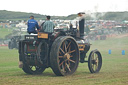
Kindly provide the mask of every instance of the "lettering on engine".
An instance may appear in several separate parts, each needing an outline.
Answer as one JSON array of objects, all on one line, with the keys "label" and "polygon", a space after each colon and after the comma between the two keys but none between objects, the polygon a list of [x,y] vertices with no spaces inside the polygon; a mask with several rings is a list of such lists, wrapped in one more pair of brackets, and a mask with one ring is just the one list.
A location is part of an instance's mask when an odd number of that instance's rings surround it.
[{"label": "lettering on engine", "polygon": [[25,39],[30,40],[34,40],[35,39],[34,36],[26,36]]}]

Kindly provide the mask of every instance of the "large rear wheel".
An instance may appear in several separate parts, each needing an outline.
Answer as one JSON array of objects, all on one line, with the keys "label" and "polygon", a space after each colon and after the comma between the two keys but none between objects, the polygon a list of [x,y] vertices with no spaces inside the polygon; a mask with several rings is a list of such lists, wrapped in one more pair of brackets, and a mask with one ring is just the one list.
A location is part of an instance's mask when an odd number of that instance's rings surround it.
[{"label": "large rear wheel", "polygon": [[[46,68],[42,66],[39,60],[40,57],[42,57],[42,54],[41,54],[43,50],[42,49],[43,44],[41,44],[43,43],[39,44],[37,52],[38,55],[31,54],[29,53],[28,55],[28,50],[27,52],[28,46],[27,45],[29,44],[24,44],[24,55],[23,64],[23,68],[22,68],[25,73],[30,74],[41,74],[45,69]],[[37,56],[38,56],[38,57],[37,58]]]},{"label": "large rear wheel", "polygon": [[22,68],[25,73],[30,74],[40,74],[46,69],[38,66],[28,65],[26,64],[22,66],[24,67]]},{"label": "large rear wheel", "polygon": [[73,40],[75,39],[69,36],[60,36],[62,37],[58,37],[53,43],[51,48],[50,57],[50,61],[51,67],[54,73],[58,76],[64,76],[73,74],[76,70],[78,66],[79,62],[79,51],[78,46],[75,40]]}]

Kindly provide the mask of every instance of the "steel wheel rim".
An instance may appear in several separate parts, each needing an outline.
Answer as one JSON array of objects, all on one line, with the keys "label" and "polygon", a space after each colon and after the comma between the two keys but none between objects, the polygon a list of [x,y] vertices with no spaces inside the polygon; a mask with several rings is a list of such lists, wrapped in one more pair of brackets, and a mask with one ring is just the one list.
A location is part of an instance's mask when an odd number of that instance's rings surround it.
[{"label": "steel wheel rim", "polygon": [[98,73],[100,71],[102,64],[102,57],[99,51],[97,50],[95,50],[91,52],[89,56],[88,66],[91,73]]},{"label": "steel wheel rim", "polygon": [[99,58],[97,53],[92,53],[91,62],[91,66],[93,70],[93,71],[97,71],[99,64]]},{"label": "steel wheel rim", "polygon": [[[26,58],[24,60],[25,67],[24,65],[24,70],[27,70],[27,73],[32,74],[38,74],[43,73],[41,72],[45,69],[43,68],[38,66],[32,65],[29,64],[29,60],[28,62]],[[24,56],[28,55],[27,54],[27,44],[24,44]]]},{"label": "steel wheel rim", "polygon": [[[43,63],[43,59],[45,56],[47,56],[46,54],[47,54],[47,51],[44,48],[47,48],[47,46],[46,43],[41,42],[41,44],[40,43],[37,50],[37,58],[40,63],[41,64],[43,65],[44,63]],[[43,49],[42,48],[43,48]],[[46,54],[45,54],[46,53]]]},{"label": "steel wheel rim", "polygon": [[63,73],[67,73],[67,74],[71,72],[73,71],[71,70],[73,70],[75,65],[77,62],[77,58],[76,58],[78,54],[77,54],[76,50],[77,52],[77,48],[74,42],[70,39],[65,39],[67,40],[64,40],[59,48],[59,52],[58,56],[59,54],[58,59],[58,64],[60,69]]}]

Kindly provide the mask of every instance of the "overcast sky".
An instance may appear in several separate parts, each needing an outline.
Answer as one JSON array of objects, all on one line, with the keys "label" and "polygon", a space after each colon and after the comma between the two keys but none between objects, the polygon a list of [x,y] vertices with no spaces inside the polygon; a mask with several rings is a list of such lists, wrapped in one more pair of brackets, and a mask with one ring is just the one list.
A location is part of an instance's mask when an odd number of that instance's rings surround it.
[{"label": "overcast sky", "polygon": [[0,3],[0,10],[18,11],[25,12],[40,13],[38,14],[52,15],[67,16],[67,15],[74,14],[76,13],[85,11],[85,12],[89,11],[94,12],[98,11],[99,12],[116,11],[128,11],[128,0],[1,0]]}]

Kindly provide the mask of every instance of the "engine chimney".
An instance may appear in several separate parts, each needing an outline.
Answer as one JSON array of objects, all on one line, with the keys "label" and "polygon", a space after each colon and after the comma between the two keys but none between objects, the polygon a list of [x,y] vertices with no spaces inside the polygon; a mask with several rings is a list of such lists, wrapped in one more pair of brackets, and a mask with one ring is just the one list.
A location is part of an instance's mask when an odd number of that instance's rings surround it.
[{"label": "engine chimney", "polygon": [[84,29],[85,19],[84,14],[86,13],[78,13],[79,18],[80,16],[79,21],[79,27],[80,37],[83,38],[84,34]]}]

